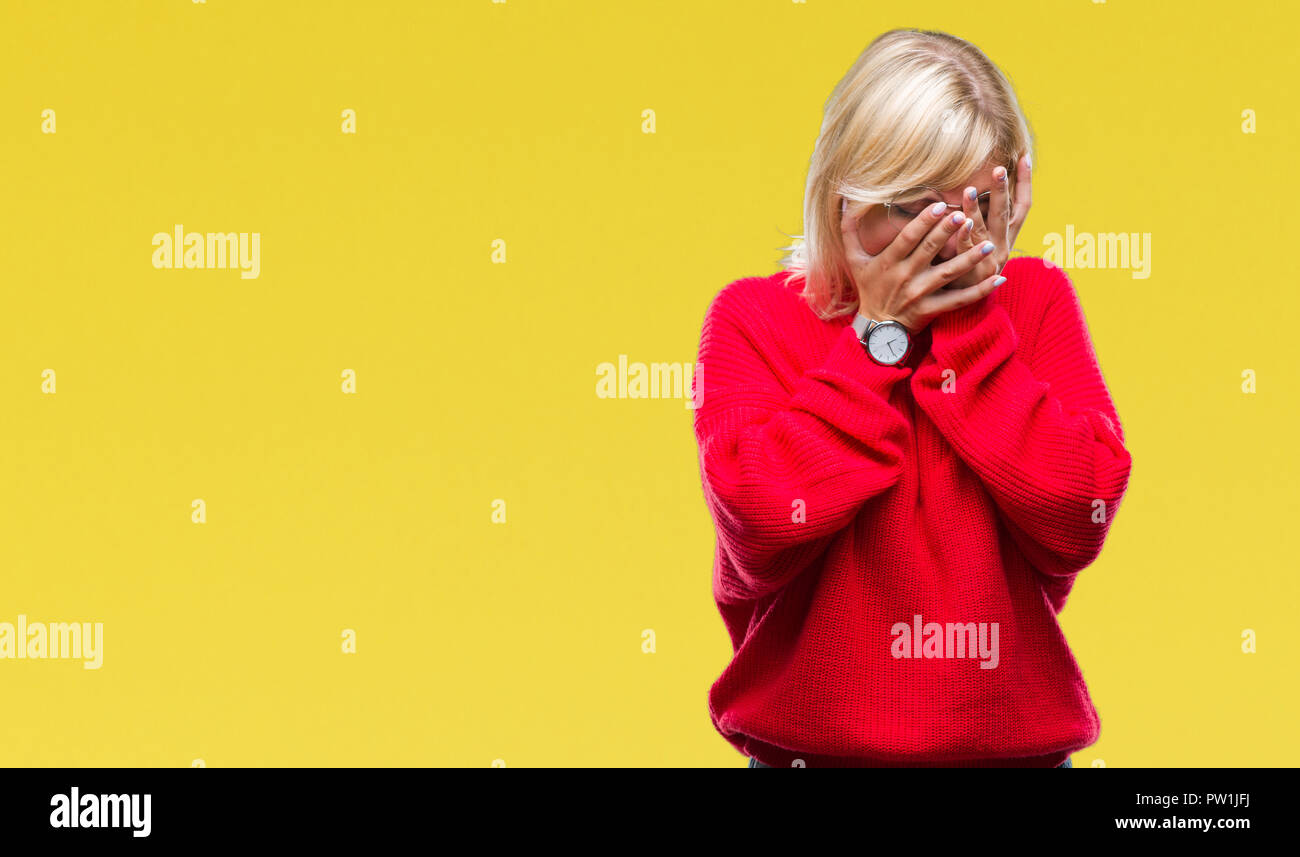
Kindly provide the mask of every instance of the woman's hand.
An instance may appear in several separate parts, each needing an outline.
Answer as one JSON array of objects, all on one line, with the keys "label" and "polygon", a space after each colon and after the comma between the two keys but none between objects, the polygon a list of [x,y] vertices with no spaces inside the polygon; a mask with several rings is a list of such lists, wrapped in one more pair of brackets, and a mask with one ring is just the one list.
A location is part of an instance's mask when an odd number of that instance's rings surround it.
[{"label": "woman's hand", "polygon": [[1014,207],[1011,203],[1006,169],[1000,165],[993,170],[994,188],[990,195],[988,221],[986,225],[974,196],[975,188],[969,186],[963,194],[963,212],[975,224],[959,238],[958,247],[962,251],[983,241],[992,241],[995,245],[994,252],[973,269],[954,281],[952,285],[957,288],[975,285],[992,274],[1000,273],[1009,258],[1010,251],[1027,216],[1031,201],[1031,173],[1029,159],[1027,155],[1018,161]]},{"label": "woman's hand", "polygon": [[957,228],[970,229],[963,213],[949,214],[946,205],[939,203],[928,207],[903,228],[879,255],[871,256],[861,246],[858,228],[862,210],[841,218],[842,241],[846,259],[858,290],[861,313],[876,321],[895,320],[914,333],[925,327],[937,315],[975,302],[989,293],[1005,279],[994,274],[973,287],[942,291],[944,286],[973,269],[997,249],[992,241],[979,242],[941,265],[930,264]]}]

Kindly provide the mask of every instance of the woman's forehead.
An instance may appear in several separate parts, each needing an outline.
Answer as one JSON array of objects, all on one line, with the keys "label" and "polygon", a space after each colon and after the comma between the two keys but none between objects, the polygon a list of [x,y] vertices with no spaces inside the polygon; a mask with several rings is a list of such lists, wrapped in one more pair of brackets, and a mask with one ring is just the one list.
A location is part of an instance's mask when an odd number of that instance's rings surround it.
[{"label": "woman's forehead", "polygon": [[924,191],[920,191],[925,197],[940,198],[960,197],[967,187],[974,186],[979,194],[983,194],[993,189],[996,184],[993,174],[993,169],[1000,164],[994,160],[989,160],[972,174],[955,187],[942,188],[935,184],[929,185]]}]

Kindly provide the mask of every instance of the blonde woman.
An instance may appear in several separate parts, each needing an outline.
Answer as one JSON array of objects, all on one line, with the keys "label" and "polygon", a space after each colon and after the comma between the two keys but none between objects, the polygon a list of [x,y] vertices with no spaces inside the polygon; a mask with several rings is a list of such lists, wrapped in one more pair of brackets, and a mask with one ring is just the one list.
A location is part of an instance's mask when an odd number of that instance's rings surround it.
[{"label": "blonde woman", "polygon": [[712,589],[735,653],[708,695],[713,726],[756,767],[1008,766],[1069,767],[1071,753],[1096,742],[1101,722],[1057,619],[1079,572],[1097,558],[1129,481],[1131,459],[1071,281],[1062,270],[1030,256],[1008,257],[1030,207],[1031,138],[1008,80],[976,46],[946,33],[897,29],[874,39],[831,94],[807,178],[803,234],[778,274],[732,281],[711,301],[701,334],[694,423],[705,499],[717,532]]}]

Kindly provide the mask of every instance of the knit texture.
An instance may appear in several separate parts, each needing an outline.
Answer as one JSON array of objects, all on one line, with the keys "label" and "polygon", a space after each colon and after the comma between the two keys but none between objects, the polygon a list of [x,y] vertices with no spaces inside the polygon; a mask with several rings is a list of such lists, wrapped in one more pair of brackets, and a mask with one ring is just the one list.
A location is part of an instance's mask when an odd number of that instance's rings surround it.
[{"label": "knit texture", "polygon": [[1002,269],[1008,281],[978,303],[937,316],[914,340],[914,352],[902,366],[879,366],[868,357],[851,328],[852,315],[821,321],[798,293],[804,282],[788,272],[737,280],[720,291],[706,312],[694,382],[694,422],[704,497],[717,531],[711,588],[734,647],[734,656],[708,693],[714,727],[741,753],[777,767],[919,766],[1053,767],[1099,738],[1100,719],[1057,620],[1079,572],[1097,559],[1128,483],[1132,460],[1093,348],[1075,289],[1064,271],[1035,257],[1013,257]]}]

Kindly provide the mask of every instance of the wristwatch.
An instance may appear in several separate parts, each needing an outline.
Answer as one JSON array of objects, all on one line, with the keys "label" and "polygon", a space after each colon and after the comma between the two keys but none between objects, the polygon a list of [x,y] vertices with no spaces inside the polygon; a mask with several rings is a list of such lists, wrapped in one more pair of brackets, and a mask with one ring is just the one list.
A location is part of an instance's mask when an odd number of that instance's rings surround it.
[{"label": "wristwatch", "polygon": [[858,339],[871,359],[879,365],[893,366],[905,361],[912,349],[912,343],[910,334],[906,327],[897,321],[875,321],[858,312],[852,324]]}]

